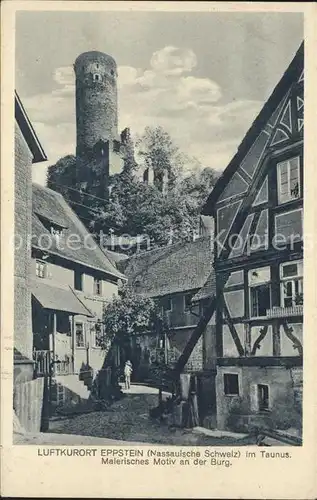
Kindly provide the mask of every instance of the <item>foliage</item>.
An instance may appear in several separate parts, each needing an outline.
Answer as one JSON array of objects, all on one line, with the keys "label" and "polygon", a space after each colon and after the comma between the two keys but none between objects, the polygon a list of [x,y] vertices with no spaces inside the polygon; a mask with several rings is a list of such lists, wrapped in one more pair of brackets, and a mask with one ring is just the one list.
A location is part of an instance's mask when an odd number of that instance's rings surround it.
[{"label": "foliage", "polygon": [[152,169],[154,176],[154,183],[159,190],[162,190],[163,177],[167,177],[167,184],[169,189],[175,186],[176,180],[182,171],[184,162],[184,156],[180,153],[179,148],[174,144],[170,135],[161,127],[146,127],[142,136],[138,138],[136,143],[138,155],[144,163],[145,167]]},{"label": "foliage", "polygon": [[67,196],[68,194],[67,186],[76,186],[76,170],[77,160],[74,155],[68,155],[58,160],[56,164],[49,167],[47,175],[47,183],[48,187],[54,190],[58,191],[62,194]]},{"label": "foliage", "polygon": [[[72,155],[68,155],[49,168],[47,181],[49,187],[62,193],[91,232],[97,236],[102,232],[107,235],[111,232],[116,235],[127,234],[131,236],[145,235],[149,240],[152,247],[161,246],[179,241],[192,239],[198,228],[199,213],[217,178],[216,172],[210,168],[203,168],[198,160],[186,158],[174,144],[169,134],[160,127],[153,128],[147,127],[141,137],[137,140],[136,147],[137,155],[144,167],[150,167],[159,175],[153,185],[144,183],[138,176],[138,166],[135,160],[133,143],[129,135],[126,136],[124,146],[124,164],[122,172],[110,178],[111,189],[108,198],[92,196],[85,182],[88,178],[90,184],[96,181],[91,177],[96,175],[96,167],[94,162],[86,163]],[[185,175],[185,165],[188,161],[196,168],[192,173]],[[162,189],[162,173],[167,178],[167,189]]]},{"label": "foliage", "polygon": [[153,299],[134,294],[130,288],[126,287],[121,292],[119,296],[113,297],[112,301],[107,304],[104,311],[104,323],[107,334],[107,345],[103,345],[104,348],[108,348],[110,342],[115,339],[118,342],[122,342],[131,336],[148,332],[151,333],[158,333],[163,332],[165,328],[161,313],[156,303]]}]

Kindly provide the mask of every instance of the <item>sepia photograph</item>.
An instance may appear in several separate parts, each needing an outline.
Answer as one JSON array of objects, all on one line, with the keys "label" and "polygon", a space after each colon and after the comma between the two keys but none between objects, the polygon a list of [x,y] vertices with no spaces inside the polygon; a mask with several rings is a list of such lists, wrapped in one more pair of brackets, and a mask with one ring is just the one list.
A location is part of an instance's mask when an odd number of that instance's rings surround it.
[{"label": "sepia photograph", "polygon": [[14,276],[13,443],[17,445],[81,445],[276,446],[302,446],[303,342],[303,216],[304,46],[303,13],[288,12],[184,12],[20,10],[16,12],[15,51]]}]

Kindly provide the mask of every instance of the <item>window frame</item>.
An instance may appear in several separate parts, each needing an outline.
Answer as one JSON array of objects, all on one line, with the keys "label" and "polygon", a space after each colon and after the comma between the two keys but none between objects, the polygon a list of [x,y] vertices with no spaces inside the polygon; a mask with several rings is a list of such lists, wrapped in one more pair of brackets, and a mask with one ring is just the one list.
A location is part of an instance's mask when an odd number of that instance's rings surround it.
[{"label": "window frame", "polygon": [[[265,310],[271,309],[272,305],[272,280],[271,267],[269,266],[262,266],[262,267],[251,269],[248,272],[248,284],[249,306],[249,315],[251,319],[258,318],[264,318],[268,315],[267,314],[263,315],[253,315],[252,296],[252,289],[254,290],[255,289],[265,285],[268,286],[269,292],[269,297],[270,307]],[[262,269],[268,269],[269,271],[269,279],[265,280],[266,281],[261,281],[256,284],[250,284],[250,273],[253,272],[253,273]]]},{"label": "window frame", "polygon": [[[74,331],[75,337],[75,343],[76,349],[85,349],[86,347],[86,339],[85,330],[85,326],[83,321],[76,321],[74,326],[75,332]],[[77,340],[77,325],[81,325],[82,329],[83,343],[83,345],[78,345]]]},{"label": "window frame", "polygon": [[[300,155],[296,155],[278,162],[277,161],[276,167],[277,171],[276,176],[277,174],[277,203],[279,206],[300,199],[301,195],[301,183],[300,160]],[[291,194],[290,177],[291,163],[290,165],[291,160],[297,159],[297,168],[298,190],[298,194],[295,198]],[[281,182],[281,167],[283,164],[287,164],[287,186],[288,192],[287,194],[288,198],[282,200],[281,197],[286,195],[282,195],[281,190],[282,183]]]},{"label": "window frame", "polygon": [[[279,267],[280,281],[280,303],[283,308],[289,307],[293,307],[297,305],[295,301],[296,294],[295,289],[295,282],[300,283],[301,293],[303,297],[303,278],[304,280],[303,271],[303,259],[298,260],[282,262]],[[285,306],[285,299],[291,297],[286,296],[284,286],[288,282],[292,282],[292,306]],[[283,275],[283,269],[288,265],[292,265],[296,264],[298,269],[297,270],[297,274],[293,276],[285,277]],[[301,270],[299,269],[301,265]]]},{"label": "window frame", "polygon": [[[43,279],[47,277],[47,262],[43,261],[39,259],[36,259],[35,270],[36,276],[39,278]],[[43,275],[39,274],[38,273],[38,265],[44,266],[43,267]]]},{"label": "window frame", "polygon": [[[239,374],[237,373],[225,372],[227,373],[223,373],[223,391],[225,396],[230,396],[228,397],[236,396],[240,396],[240,385]],[[226,392],[226,389],[228,389],[230,384],[226,384],[226,377],[236,377],[237,387],[237,392]]]},{"label": "window frame", "polygon": [[301,226],[302,231],[301,240],[297,240],[293,239],[294,233],[287,237],[285,237],[285,240],[286,244],[290,244],[290,242],[293,244],[298,243],[303,240],[303,208],[301,205],[301,207],[288,210],[278,213],[275,214],[274,219],[274,239],[278,233],[277,228],[277,219],[292,213],[296,212],[300,212],[301,214]]},{"label": "window frame", "polygon": [[96,331],[96,327],[97,325],[100,326],[101,330],[101,336],[103,337],[105,336],[105,332],[104,325],[102,322],[98,321],[97,322],[91,323],[90,328],[91,347],[95,349],[101,349],[101,346],[96,344],[96,337],[97,339]]},{"label": "window frame", "polygon": [[[96,296],[102,296],[102,279],[94,277],[93,290],[93,294]],[[97,289],[99,290],[97,294]],[[98,282],[98,286],[97,284]]]},{"label": "window frame", "polygon": [[[165,297],[163,300],[162,305],[163,313],[165,313],[172,312],[173,310],[173,305],[172,298],[170,297]],[[169,301],[170,305],[170,308],[168,309],[164,307],[164,304],[166,300]]]},{"label": "window frame", "polygon": [[[258,412],[266,412],[270,411],[271,406],[270,403],[270,388],[268,384],[258,384],[256,385],[257,391],[257,408]],[[263,399],[262,398],[262,402],[264,399],[267,403],[264,405],[261,404],[260,395],[260,388],[264,388],[267,389],[267,398]]]},{"label": "window frame", "polygon": [[[185,294],[184,293],[183,300],[183,309],[185,313],[189,313],[191,312],[191,308],[193,305],[191,301],[193,294],[189,293]],[[186,306],[186,298],[189,297],[190,301],[189,307],[187,304]]]},{"label": "window frame", "polygon": [[[77,291],[83,291],[83,272],[75,269],[74,274],[74,289]],[[80,280],[80,288],[77,287],[78,283],[77,284],[77,280],[78,276]]]}]

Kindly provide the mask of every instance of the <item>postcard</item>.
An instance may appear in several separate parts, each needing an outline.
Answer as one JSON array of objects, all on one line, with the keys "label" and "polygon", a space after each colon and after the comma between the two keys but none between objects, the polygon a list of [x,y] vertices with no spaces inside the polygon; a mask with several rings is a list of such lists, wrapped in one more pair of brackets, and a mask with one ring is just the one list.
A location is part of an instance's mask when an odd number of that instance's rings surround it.
[{"label": "postcard", "polygon": [[1,244],[2,272],[1,361],[2,395],[1,401],[2,495],[10,497],[315,499],[317,494],[316,445],[316,270],[315,263],[316,227],[316,131],[316,7],[314,3],[25,1],[2,2],[2,79]]}]

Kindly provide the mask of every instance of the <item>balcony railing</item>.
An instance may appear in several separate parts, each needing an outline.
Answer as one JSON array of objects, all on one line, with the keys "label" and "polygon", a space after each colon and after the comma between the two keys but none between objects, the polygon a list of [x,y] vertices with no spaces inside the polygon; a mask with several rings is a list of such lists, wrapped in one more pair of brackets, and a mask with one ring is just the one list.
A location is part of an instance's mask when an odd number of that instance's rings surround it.
[{"label": "balcony railing", "polygon": [[266,314],[268,318],[277,318],[295,316],[302,316],[303,314],[303,305],[293,305],[295,306],[287,307],[282,307],[276,306],[271,309],[267,310]]},{"label": "balcony railing", "polygon": [[48,350],[34,350],[33,356],[35,363],[35,369],[37,376],[60,375],[72,374],[74,371],[73,363],[71,359],[66,356],[63,360],[56,359],[52,364],[52,353]]}]

